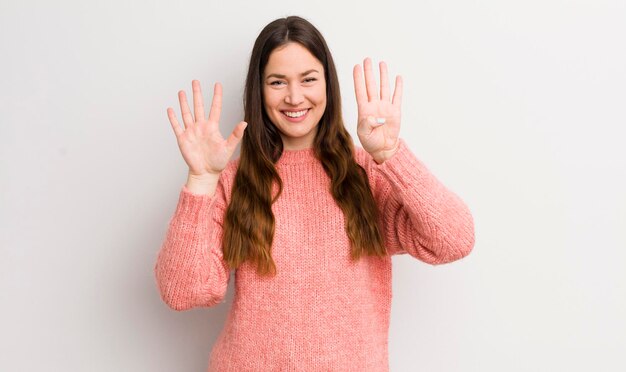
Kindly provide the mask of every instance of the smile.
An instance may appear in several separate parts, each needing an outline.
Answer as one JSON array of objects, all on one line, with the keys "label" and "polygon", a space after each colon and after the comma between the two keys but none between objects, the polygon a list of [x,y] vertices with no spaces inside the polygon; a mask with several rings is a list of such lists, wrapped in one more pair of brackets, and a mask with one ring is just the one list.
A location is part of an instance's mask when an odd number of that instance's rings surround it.
[{"label": "smile", "polygon": [[305,110],[295,112],[291,111],[282,111],[283,114],[292,118],[297,118],[303,116],[307,113],[309,109],[305,109]]}]

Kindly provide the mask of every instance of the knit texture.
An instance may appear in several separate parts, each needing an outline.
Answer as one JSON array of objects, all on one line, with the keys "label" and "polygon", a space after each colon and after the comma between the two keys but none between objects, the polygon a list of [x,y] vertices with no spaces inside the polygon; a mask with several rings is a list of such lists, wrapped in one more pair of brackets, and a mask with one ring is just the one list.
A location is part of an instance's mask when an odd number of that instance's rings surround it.
[{"label": "knit texture", "polygon": [[[379,166],[362,147],[355,146],[355,159],[366,170],[372,191],[380,211],[380,225],[388,255],[382,258],[365,256],[355,263],[350,261],[350,243],[345,231],[344,216],[329,191],[330,181],[311,149],[284,151],[276,166],[284,185],[283,193],[271,207],[276,220],[272,256],[277,267],[277,275],[272,278],[258,277],[255,266],[247,262],[235,270],[235,291],[232,305],[224,326],[209,356],[209,372],[230,371],[388,371],[388,335],[392,294],[392,255],[407,254],[431,265],[445,264],[466,256],[474,247],[474,221],[469,209],[457,195],[445,187],[409,149],[401,137],[399,147],[392,157]],[[183,185],[176,208],[154,266],[157,284],[163,301],[175,310],[214,306],[224,301],[231,273],[224,261],[221,246],[223,220],[239,159],[230,161],[221,174],[215,196],[193,194]]]}]

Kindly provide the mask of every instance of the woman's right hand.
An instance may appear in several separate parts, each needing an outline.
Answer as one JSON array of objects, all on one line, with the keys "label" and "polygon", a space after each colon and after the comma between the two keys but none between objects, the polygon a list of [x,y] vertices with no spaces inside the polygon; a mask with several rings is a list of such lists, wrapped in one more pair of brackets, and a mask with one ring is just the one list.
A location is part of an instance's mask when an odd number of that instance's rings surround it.
[{"label": "woman's right hand", "polygon": [[219,175],[226,166],[243,135],[247,123],[242,121],[235,127],[228,139],[224,140],[219,130],[219,122],[222,100],[222,88],[220,83],[216,83],[214,87],[214,93],[208,119],[205,118],[202,94],[199,81],[193,79],[192,84],[194,108],[194,117],[191,113],[187,101],[185,92],[182,90],[178,92],[182,116],[185,128],[181,127],[172,108],[168,107],[167,112],[171,125],[175,133],[179,147],[183,157],[189,168],[189,175],[195,177],[203,177],[209,175]]}]

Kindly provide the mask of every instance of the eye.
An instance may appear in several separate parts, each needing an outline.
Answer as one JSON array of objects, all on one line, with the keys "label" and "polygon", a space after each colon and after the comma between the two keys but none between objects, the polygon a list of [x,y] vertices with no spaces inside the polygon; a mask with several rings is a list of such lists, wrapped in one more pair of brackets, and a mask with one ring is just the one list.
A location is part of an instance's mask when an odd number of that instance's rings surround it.
[{"label": "eye", "polygon": [[308,78],[304,80],[306,81],[304,82],[315,81],[318,79],[314,78]]},{"label": "eye", "polygon": [[269,84],[271,85],[278,85],[274,83],[283,83],[280,81],[274,81]]}]

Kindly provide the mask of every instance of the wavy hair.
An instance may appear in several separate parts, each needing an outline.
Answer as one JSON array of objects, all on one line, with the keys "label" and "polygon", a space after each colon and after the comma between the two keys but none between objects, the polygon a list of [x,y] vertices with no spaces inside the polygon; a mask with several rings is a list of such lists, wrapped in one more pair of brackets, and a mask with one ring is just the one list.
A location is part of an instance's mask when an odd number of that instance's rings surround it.
[{"label": "wavy hair", "polygon": [[[357,260],[364,254],[381,257],[387,255],[378,223],[379,212],[370,188],[366,172],[355,160],[352,138],[344,126],[342,116],[340,90],[335,65],[325,40],[321,34],[309,21],[297,16],[290,16],[272,21],[260,33],[256,40],[251,54],[243,98],[245,115],[244,119],[248,124],[241,142],[240,158],[232,189],[231,199],[226,210],[223,227],[223,258],[230,268],[238,268],[246,259],[256,264],[258,275],[276,276],[276,266],[271,256],[271,250],[275,228],[275,219],[270,205],[281,195],[283,184],[275,165],[283,151],[283,143],[279,131],[265,112],[262,83],[264,70],[272,51],[290,42],[299,43],[311,52],[323,65],[326,82],[327,105],[318,125],[313,145],[315,157],[320,161],[331,182],[330,192],[345,216],[345,229],[351,244],[351,260]],[[271,194],[274,180],[278,185],[278,192],[273,198]]]}]

